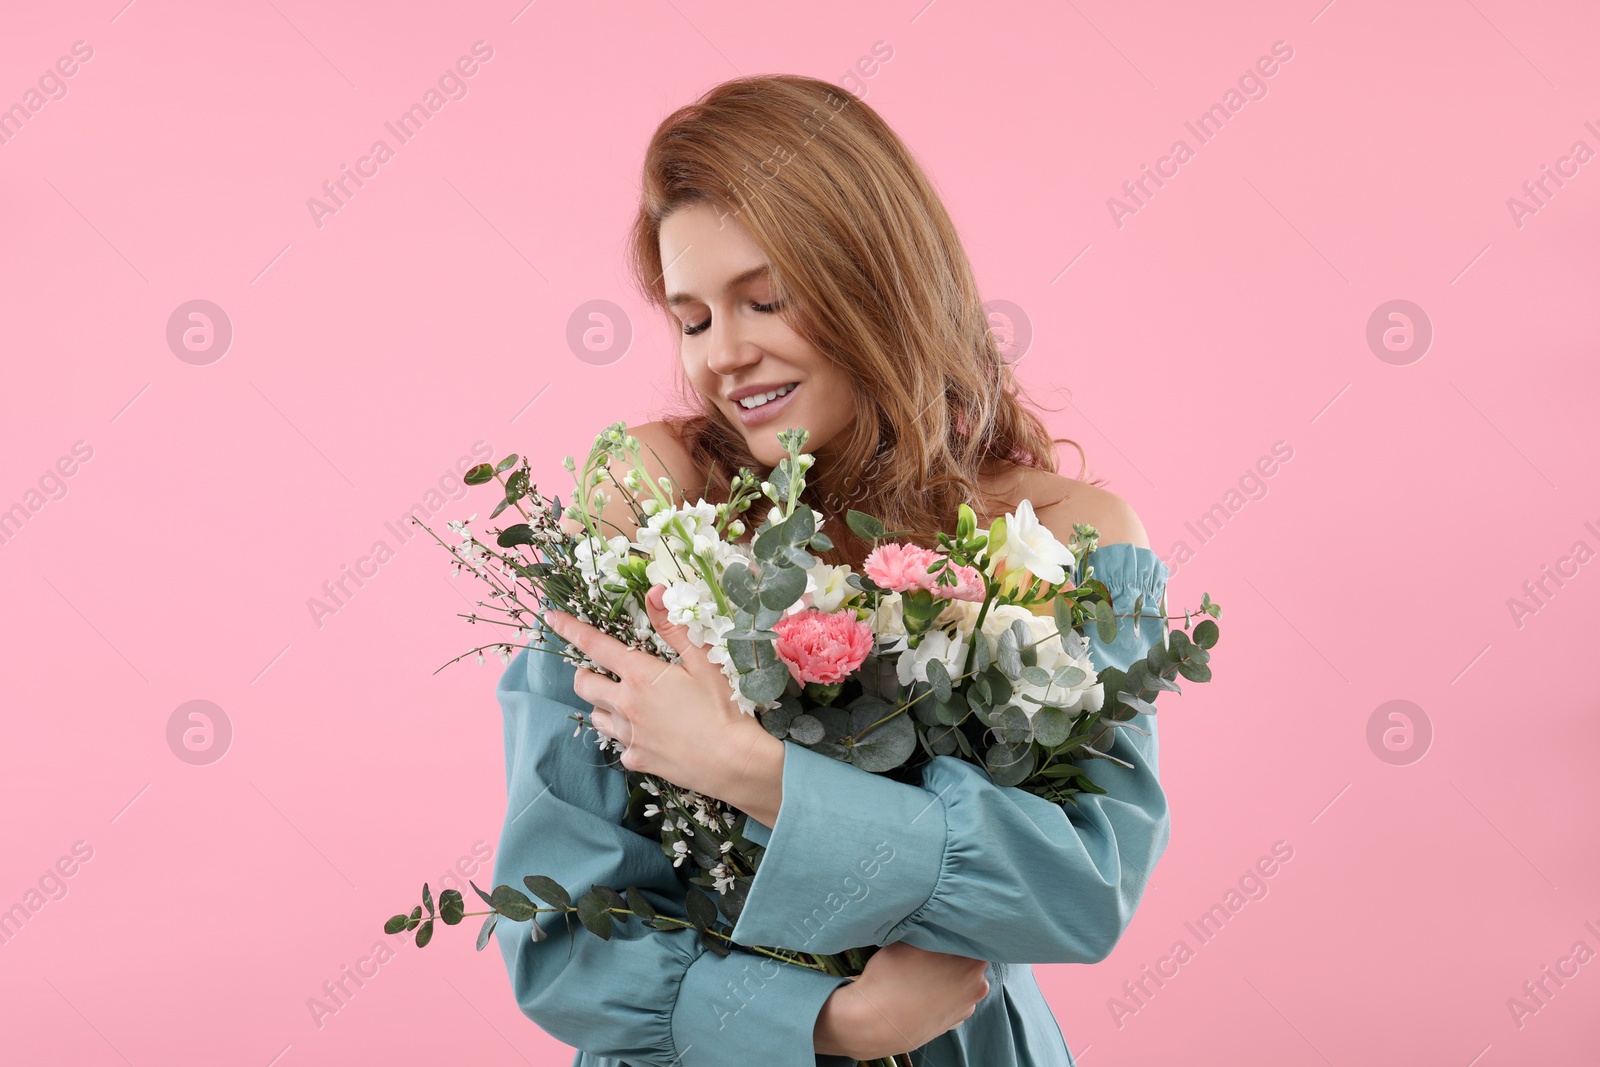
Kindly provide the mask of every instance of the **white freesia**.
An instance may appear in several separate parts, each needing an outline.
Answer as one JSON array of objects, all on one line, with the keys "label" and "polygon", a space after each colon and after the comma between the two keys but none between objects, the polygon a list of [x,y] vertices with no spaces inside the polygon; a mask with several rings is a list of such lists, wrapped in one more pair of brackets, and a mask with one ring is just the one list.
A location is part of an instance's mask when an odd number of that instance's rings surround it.
[{"label": "white freesia", "polygon": [[818,563],[807,570],[807,591],[811,606],[824,613],[836,612],[845,600],[859,594],[846,583],[852,571],[848,565],[833,565]]},{"label": "white freesia", "polygon": [[[1074,561],[1071,551],[1055,537],[1051,531],[1038,521],[1030,500],[1024,499],[1015,512],[1005,515],[1005,539],[999,551],[998,562],[1001,572],[1007,572],[1020,568],[1053,585],[1064,584],[1067,578],[1065,567]],[[994,575],[994,566],[991,560],[990,575]]]}]

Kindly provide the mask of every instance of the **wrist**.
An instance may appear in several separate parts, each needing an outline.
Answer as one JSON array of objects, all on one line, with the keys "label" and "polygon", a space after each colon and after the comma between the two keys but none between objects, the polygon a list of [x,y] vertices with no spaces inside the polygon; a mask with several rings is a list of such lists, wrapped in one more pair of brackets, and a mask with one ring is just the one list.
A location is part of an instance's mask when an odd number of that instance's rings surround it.
[{"label": "wrist", "polygon": [[814,1052],[819,1055],[841,1056],[860,1060],[860,1050],[854,1039],[860,1034],[859,1022],[854,1014],[859,1002],[853,982],[847,982],[837,987],[824,1003],[818,1016],[813,1035]]},{"label": "wrist", "polygon": [[769,828],[775,825],[783,798],[782,786],[786,747],[783,741],[767,732],[765,728],[756,723],[750,734],[750,740],[738,772],[719,797]]}]

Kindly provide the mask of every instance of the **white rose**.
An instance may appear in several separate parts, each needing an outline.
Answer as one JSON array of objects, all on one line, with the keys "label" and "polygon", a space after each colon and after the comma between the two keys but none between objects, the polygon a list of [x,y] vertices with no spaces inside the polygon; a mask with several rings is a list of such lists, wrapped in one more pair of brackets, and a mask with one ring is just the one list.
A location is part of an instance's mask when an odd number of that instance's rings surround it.
[{"label": "white rose", "polygon": [[[943,630],[932,630],[923,634],[920,642],[916,648],[908,648],[901,651],[896,663],[898,680],[902,686],[910,685],[913,680],[926,682],[928,678],[928,664],[935,659],[942,661],[949,676],[953,678],[960,674],[965,662],[968,644],[965,634],[953,638]],[[907,641],[903,636],[898,643],[903,644]]]}]

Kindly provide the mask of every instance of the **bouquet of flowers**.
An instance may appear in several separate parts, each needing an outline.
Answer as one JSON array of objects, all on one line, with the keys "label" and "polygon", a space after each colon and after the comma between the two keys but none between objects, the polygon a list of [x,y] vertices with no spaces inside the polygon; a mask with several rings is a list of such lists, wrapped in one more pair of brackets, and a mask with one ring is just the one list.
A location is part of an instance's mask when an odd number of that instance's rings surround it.
[{"label": "bouquet of flowers", "polygon": [[[679,655],[653,628],[644,601],[653,585],[664,584],[667,613],[726,675],[735,702],[774,735],[872,772],[916,783],[918,767],[940,754],[980,764],[994,782],[1069,804],[1079,792],[1102,793],[1087,768],[1098,758],[1132,766],[1109,752],[1115,729],[1143,730],[1134,723],[1162,691],[1181,691],[1175,677],[1207,682],[1221,607],[1203,595],[1197,625],[1190,612],[1128,670],[1096,670],[1089,653],[1088,627],[1109,644],[1122,624],[1087,558],[1098,542],[1094,527],[1078,523],[1065,546],[1037,520],[1029,500],[980,531],[972,508],[961,504],[954,533],[938,532],[936,549],[904,541],[869,513],[847,511],[849,528],[874,546],[860,570],[823,563],[813,553],[832,549],[821,514],[800,500],[813,456],[802,452],[808,431],[793,428],[778,435],[787,455],[763,481],[746,468],[733,477],[728,501],[685,503],[670,479],[645,477],[637,440],[618,422],[600,433],[582,470],[566,458],[578,484],[574,503],[566,508],[536,492],[526,460],[513,455],[468,471],[467,484],[498,483],[505,492],[489,518],[515,507],[523,521],[492,530],[493,545],[480,541],[465,521],[446,524],[461,540],[453,545],[428,530],[490,593],[466,619],[506,627],[512,634],[450,660],[494,651],[505,663],[525,641],[548,608],[564,611],[626,644],[674,663]],[[875,945],[833,956],[737,945],[728,937],[765,850],[742,835],[745,815],[722,801],[617,765],[629,784],[629,815],[653,827],[674,866],[689,865],[686,919],[659,914],[635,887],[592,886],[575,899],[549,876],[528,874],[524,886],[472,887],[489,907],[476,944],[481,951],[501,916],[520,922],[547,911],[575,912],[581,926],[603,939],[634,917],[657,931],[695,930],[709,952],[746,951],[841,976],[860,974]],[[466,916],[461,892],[445,889],[437,904],[424,884],[421,905],[387,920],[386,932],[415,929],[419,948],[430,942],[435,917],[453,926]],[[605,476],[627,499],[638,532],[605,536],[597,516],[610,499]],[[747,544],[745,514],[763,498],[766,514]],[[570,645],[557,652],[584,669],[605,670]],[[622,483],[609,471],[615,459],[631,464]],[[571,534],[558,523],[563,516],[582,523],[583,533]],[[1146,613],[1142,594],[1131,607],[1135,620]],[[574,737],[591,724],[579,713]],[[603,748],[622,747],[595,731]],[[548,936],[534,921],[534,940]]]}]

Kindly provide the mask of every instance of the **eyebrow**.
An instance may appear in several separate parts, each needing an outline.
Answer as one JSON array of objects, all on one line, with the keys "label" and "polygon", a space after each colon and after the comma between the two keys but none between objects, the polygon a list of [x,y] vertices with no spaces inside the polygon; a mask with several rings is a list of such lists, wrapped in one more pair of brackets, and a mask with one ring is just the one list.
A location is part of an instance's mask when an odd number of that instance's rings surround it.
[{"label": "eyebrow", "polygon": [[[770,264],[764,263],[758,266],[745,271],[733,277],[726,285],[725,289],[733,289],[766,276],[770,273]],[[673,307],[696,300],[695,296],[686,292],[678,292],[669,295],[666,299],[667,307]]]}]

